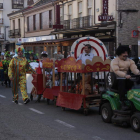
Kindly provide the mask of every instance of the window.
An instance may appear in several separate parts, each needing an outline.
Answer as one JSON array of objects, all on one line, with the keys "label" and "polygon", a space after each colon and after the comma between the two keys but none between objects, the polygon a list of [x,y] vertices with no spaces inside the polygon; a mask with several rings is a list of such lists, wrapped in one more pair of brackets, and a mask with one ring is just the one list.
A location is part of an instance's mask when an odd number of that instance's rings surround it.
[{"label": "window", "polygon": [[91,8],[92,6],[92,0],[87,0],[88,8]]},{"label": "window", "polygon": [[27,17],[27,31],[29,31],[29,17]]},{"label": "window", "polygon": [[87,22],[87,26],[92,26],[92,0],[88,0],[87,3],[87,15],[88,13]]},{"label": "window", "polygon": [[20,19],[18,19],[18,25],[19,31],[21,27],[20,26]]},{"label": "window", "polygon": [[78,10],[79,22],[79,27],[82,28],[83,27],[83,23],[82,12],[82,2],[79,2],[78,5]]},{"label": "window", "polygon": [[36,30],[36,15],[33,15],[33,30]]},{"label": "window", "polygon": [[72,5],[68,5],[68,12],[69,18],[70,22],[69,20],[70,24],[69,22],[70,26],[70,29],[72,29]]},{"label": "window", "polygon": [[64,8],[60,7],[60,21],[62,25],[63,19],[63,9]]},{"label": "window", "polygon": [[[80,14],[81,16],[82,10],[82,2],[79,2],[78,5],[78,14]],[[79,15],[79,17],[80,17],[80,16]]]},{"label": "window", "polygon": [[87,2],[88,14],[88,15],[92,15],[92,0],[88,0]]},{"label": "window", "polygon": [[40,29],[43,29],[43,22],[42,13],[40,13]]},{"label": "window", "polygon": [[12,9],[20,9],[24,8],[24,0],[12,0]]},{"label": "window", "polygon": [[52,28],[52,10],[49,10],[49,28]]}]

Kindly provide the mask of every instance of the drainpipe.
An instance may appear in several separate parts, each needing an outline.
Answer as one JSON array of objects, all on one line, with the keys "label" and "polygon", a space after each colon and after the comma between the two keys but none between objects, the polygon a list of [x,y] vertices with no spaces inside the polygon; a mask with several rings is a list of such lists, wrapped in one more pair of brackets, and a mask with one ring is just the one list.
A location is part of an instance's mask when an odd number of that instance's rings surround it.
[{"label": "drainpipe", "polygon": [[96,14],[95,16],[96,10],[95,8],[96,8],[95,4],[96,4],[95,0],[94,1],[94,26],[96,24],[95,19],[96,21]]}]

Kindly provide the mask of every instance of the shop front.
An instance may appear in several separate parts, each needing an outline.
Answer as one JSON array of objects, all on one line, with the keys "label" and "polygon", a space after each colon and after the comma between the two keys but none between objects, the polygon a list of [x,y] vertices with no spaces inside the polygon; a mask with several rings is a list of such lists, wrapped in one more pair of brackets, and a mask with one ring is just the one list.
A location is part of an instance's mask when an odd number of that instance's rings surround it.
[{"label": "shop front", "polygon": [[73,43],[77,38],[65,38],[67,39],[62,39],[46,40],[42,41],[30,42],[22,43],[22,44],[25,49],[25,51],[31,51],[38,54],[39,59],[41,55],[41,52],[46,51],[48,53],[48,57],[51,58],[56,58],[56,55],[58,52],[59,51],[63,52],[61,53],[65,52],[64,55],[68,55],[66,54],[69,50],[70,52],[70,49]]}]

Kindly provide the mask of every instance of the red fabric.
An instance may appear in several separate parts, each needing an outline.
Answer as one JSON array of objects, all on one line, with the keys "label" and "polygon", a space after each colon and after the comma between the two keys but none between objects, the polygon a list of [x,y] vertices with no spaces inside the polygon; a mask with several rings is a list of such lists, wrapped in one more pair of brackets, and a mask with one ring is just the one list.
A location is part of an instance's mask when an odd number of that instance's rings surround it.
[{"label": "red fabric", "polygon": [[60,92],[58,96],[56,105],[59,106],[71,109],[79,110],[81,107],[84,96],[83,95],[70,93],[64,92]]}]

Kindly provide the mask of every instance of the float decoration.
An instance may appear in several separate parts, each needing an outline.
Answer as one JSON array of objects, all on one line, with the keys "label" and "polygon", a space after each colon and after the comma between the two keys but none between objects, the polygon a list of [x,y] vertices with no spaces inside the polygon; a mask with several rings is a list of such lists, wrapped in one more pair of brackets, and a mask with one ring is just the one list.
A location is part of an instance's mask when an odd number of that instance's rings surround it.
[{"label": "float decoration", "polygon": [[108,59],[107,58],[104,62],[101,57],[96,56],[91,60],[93,61],[87,60],[86,61],[86,66],[85,66],[83,71],[84,73],[93,72],[100,72],[109,71],[110,69],[110,65],[111,61]]},{"label": "float decoration", "polygon": [[73,57],[69,57],[69,58],[59,60],[61,61],[57,61],[58,63],[58,71],[61,72],[71,72],[82,73],[82,61],[80,60],[79,59],[76,63],[76,59]]},{"label": "float decoration", "polygon": [[43,67],[44,68],[49,68],[53,69],[53,64],[54,64],[53,60],[52,60],[48,58],[47,58],[42,61]]},{"label": "float decoration", "polygon": [[91,53],[95,54],[93,55],[95,56],[99,56],[104,60],[106,60],[106,58],[108,55],[107,49],[106,48],[102,41],[94,37],[83,37],[78,39],[73,43],[73,44],[71,48],[71,56],[76,58],[77,60],[77,58],[80,54],[84,52],[85,43],[86,44],[90,44],[92,48]]}]

